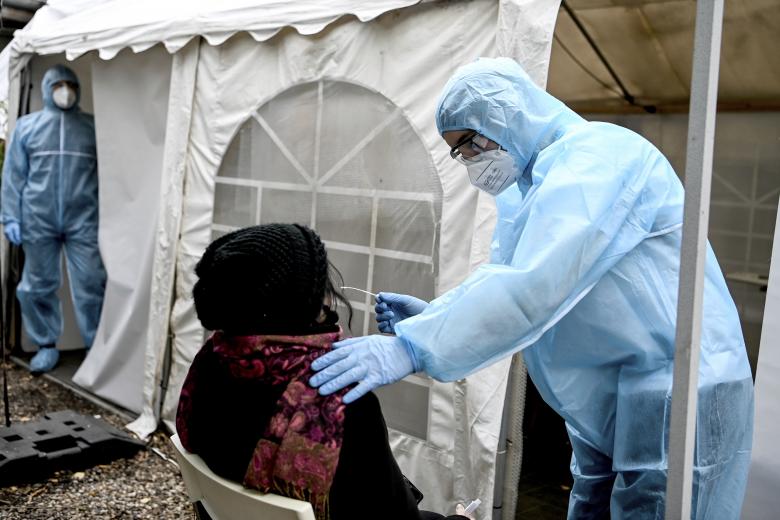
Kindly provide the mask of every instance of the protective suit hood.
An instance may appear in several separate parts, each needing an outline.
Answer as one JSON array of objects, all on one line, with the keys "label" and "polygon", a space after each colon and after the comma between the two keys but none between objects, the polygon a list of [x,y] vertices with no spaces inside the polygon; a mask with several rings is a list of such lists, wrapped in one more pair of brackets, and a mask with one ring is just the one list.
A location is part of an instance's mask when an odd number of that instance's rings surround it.
[{"label": "protective suit hood", "polygon": [[68,110],[78,109],[80,98],[80,83],[75,73],[69,68],[63,65],[57,65],[47,70],[42,81],[42,93],[43,103],[45,107],[51,109],[62,110],[54,102],[53,97],[53,85],[60,81],[66,81],[71,82],[77,85],[76,92],[76,100],[72,107]]},{"label": "protective suit hood", "polygon": [[511,58],[480,58],[474,62],[459,68],[445,86],[436,110],[436,122],[439,133],[457,130],[472,129],[499,144],[512,155],[521,173],[532,166],[538,152],[562,135],[565,126],[582,123],[583,119],[558,100],[537,86],[519,65]]}]

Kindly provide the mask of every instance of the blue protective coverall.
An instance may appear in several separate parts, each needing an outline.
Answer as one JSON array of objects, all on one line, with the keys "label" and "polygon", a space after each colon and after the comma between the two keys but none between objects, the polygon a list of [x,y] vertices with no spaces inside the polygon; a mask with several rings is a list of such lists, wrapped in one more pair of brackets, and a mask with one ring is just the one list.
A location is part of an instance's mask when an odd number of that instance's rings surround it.
[{"label": "blue protective coverall", "polygon": [[46,71],[42,82],[43,110],[23,116],[17,121],[5,159],[2,181],[2,220],[4,225],[14,222],[19,223],[25,259],[22,279],[17,289],[25,330],[37,345],[55,344],[62,331],[61,305],[56,293],[61,283],[60,252],[64,247],[77,323],[86,347],[92,346],[101,311],[106,281],[106,274],[98,247],[98,182],[94,117],[79,110],[78,101],[68,110],[58,108],[52,98],[52,85],[63,80],[78,84],[75,74],[66,67],[58,65]]},{"label": "blue protective coverall", "polygon": [[[521,174],[516,186],[497,196],[498,218],[490,264],[479,267],[464,283],[433,301],[423,313],[396,324],[395,333],[411,344],[420,369],[439,380],[456,380],[521,349],[529,374],[545,401],[565,419],[573,448],[571,469],[574,479],[568,515],[572,520],[597,517],[663,519],[684,189],[668,161],[651,143],[627,129],[609,124],[586,121],[537,86],[514,61],[508,59],[482,60],[461,68],[445,87],[436,115],[439,132],[472,129],[501,145],[511,154]],[[712,250],[707,247],[692,518],[738,519],[749,465],[753,417],[753,386],[737,312]]]}]

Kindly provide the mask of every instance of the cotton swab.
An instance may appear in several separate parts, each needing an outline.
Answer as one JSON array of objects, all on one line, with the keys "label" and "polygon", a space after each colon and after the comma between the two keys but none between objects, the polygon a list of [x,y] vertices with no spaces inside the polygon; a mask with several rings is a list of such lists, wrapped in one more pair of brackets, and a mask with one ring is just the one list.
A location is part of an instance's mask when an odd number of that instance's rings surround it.
[{"label": "cotton swab", "polygon": [[377,294],[358,288],[346,286],[342,286],[341,289],[348,289],[353,290],[367,294],[373,296],[375,299],[377,296]]}]

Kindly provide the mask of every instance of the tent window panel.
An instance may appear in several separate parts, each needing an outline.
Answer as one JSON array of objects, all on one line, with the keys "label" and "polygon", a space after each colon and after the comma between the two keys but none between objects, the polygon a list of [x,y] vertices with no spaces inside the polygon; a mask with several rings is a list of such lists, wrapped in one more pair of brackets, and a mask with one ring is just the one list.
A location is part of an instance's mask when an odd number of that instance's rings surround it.
[{"label": "tent window panel", "polygon": [[424,255],[430,255],[434,249],[434,242],[436,234],[436,219],[432,202],[384,199],[379,202],[377,223],[376,247],[380,248]]},{"label": "tent window panel", "polygon": [[343,330],[351,336],[363,336],[363,327],[365,316],[365,312],[361,310],[357,309],[353,306],[353,315],[350,328],[348,324],[348,314],[345,309],[341,308],[338,311],[340,319],[339,323]]},{"label": "tent window panel", "polygon": [[258,119],[253,118],[243,125],[250,130],[249,137],[241,147],[249,157],[246,167],[248,171],[245,178],[261,180],[300,184],[308,184],[307,176],[311,179],[312,172],[311,157],[313,153],[313,144],[305,138],[305,134],[310,133],[308,128],[299,128],[302,135],[298,140],[289,141],[283,140],[279,135],[280,124],[276,121],[263,120],[271,134],[266,129],[262,127]]},{"label": "tent window panel", "polygon": [[248,179],[254,179],[251,166],[251,141],[252,127],[248,124],[244,124],[231,142],[225,154],[220,168],[219,175],[225,177]]},{"label": "tent window panel", "polygon": [[711,199],[713,202],[730,203],[740,203],[740,198],[734,192],[734,191],[721,182],[721,180],[717,177],[713,177],[711,189]]},{"label": "tent window panel", "polygon": [[[397,175],[397,160],[391,150],[378,147],[379,157],[369,157],[367,148],[371,147],[369,143],[363,146],[361,153],[351,157],[341,155],[348,160],[331,176],[327,178],[326,186],[332,186],[365,189],[375,189],[404,190],[406,185],[403,181],[403,175],[400,175],[401,179],[393,180],[393,174]],[[326,171],[326,175],[330,172]]]},{"label": "tent window panel", "polygon": [[740,157],[730,157],[726,158],[718,158],[713,170],[714,177],[712,184],[719,184],[718,191],[719,197],[722,193],[722,200],[731,201],[743,201],[748,200],[751,196],[753,171],[745,168],[746,161]]},{"label": "tent window panel", "polygon": [[423,263],[376,256],[374,262],[372,292],[387,291],[413,295],[430,302],[435,296],[435,282],[431,265]]},{"label": "tent window panel", "polygon": [[[315,145],[317,139],[316,130],[316,120],[318,108],[318,91],[316,83],[307,83],[292,87],[271,99],[258,110],[259,116],[267,122],[278,141],[281,142],[308,174],[312,176],[314,171]],[[268,175],[274,175],[272,166],[280,166],[275,160],[281,155],[278,147],[257,122],[253,122],[254,126],[253,144],[255,167],[267,164],[269,168],[264,168],[263,179],[272,179]],[[265,148],[254,148],[261,143]]]},{"label": "tent window panel", "polygon": [[264,189],[262,197],[262,205],[260,222],[264,224],[269,223],[281,222],[286,223],[296,223],[306,225],[310,224],[311,216],[312,194],[308,192],[291,191],[271,189]]},{"label": "tent window panel", "polygon": [[[343,82],[329,82],[322,82],[322,111],[320,161],[320,173],[326,173],[346,155],[354,151],[357,146],[390,116],[395,113],[396,107],[390,101],[374,92],[363,87]],[[343,117],[348,113],[350,117]]]},{"label": "tent window panel", "polygon": [[717,211],[711,211],[709,227],[710,226],[711,230],[723,231],[746,232],[744,224],[750,219],[750,208],[732,205],[719,207]]},{"label": "tent window panel", "polygon": [[415,382],[403,380],[397,383],[374,390],[380,402],[383,414],[387,423],[388,427],[423,440],[427,440],[428,432],[430,393],[429,387]]},{"label": "tent window panel", "polygon": [[773,241],[772,239],[753,238],[751,245],[751,256],[754,263],[763,266],[763,269],[759,272],[768,272],[770,265],[772,253]]},{"label": "tent window panel", "polygon": [[318,194],[316,222],[316,228],[324,240],[363,245],[369,245],[371,236],[372,210],[372,199],[368,197],[322,194]]},{"label": "tent window panel", "polygon": [[717,230],[710,230],[709,237],[712,247],[718,258],[719,262],[725,263],[730,262],[740,263],[744,261],[745,252],[748,246],[748,238],[719,233]]},{"label": "tent window panel", "polygon": [[[297,223],[313,226],[326,242],[331,260],[343,275],[345,285],[373,291],[386,290],[410,293],[428,300],[433,299],[436,281],[436,244],[441,211],[442,189],[428,150],[401,110],[389,100],[375,91],[347,82],[323,80],[291,87],[264,104],[242,124],[226,151],[220,168],[215,193],[214,238],[229,229],[255,224],[276,222]],[[378,332],[373,317],[373,302],[362,294],[345,292],[359,313],[353,321],[352,332],[361,334]]]},{"label": "tent window panel", "polygon": [[759,197],[773,193],[775,194],[767,202],[772,203],[776,203],[778,199],[778,190],[780,190],[780,147],[775,143],[780,143],[780,136],[778,136],[774,144],[763,143],[758,149],[756,153],[759,156],[756,161],[757,174],[757,179],[756,192]]},{"label": "tent window panel", "polygon": [[[367,287],[369,258],[368,254],[363,254],[338,250],[330,244],[326,244],[328,253],[328,257],[331,262],[341,274],[344,280],[344,285],[364,289]],[[352,301],[362,302],[364,299],[363,294],[356,291],[347,290],[343,292],[346,297]]]},{"label": "tent window panel", "polygon": [[[360,152],[346,162],[327,182],[327,186],[339,186],[432,194],[436,200],[440,200],[442,191],[437,174],[431,162],[429,153],[409,123],[400,112],[397,112],[377,134],[361,144]],[[442,140],[442,147],[446,146]]]},{"label": "tent window panel", "polygon": [[213,220],[214,224],[237,227],[244,227],[255,223],[257,202],[257,189],[252,187],[227,185],[218,183],[215,188],[215,194],[214,213]]},{"label": "tent window panel", "polygon": [[211,236],[211,240],[212,242],[223,236],[229,232],[225,230],[220,230],[212,229]]},{"label": "tent window panel", "polygon": [[[756,209],[753,226],[753,232],[773,237],[775,233],[776,218],[777,212],[777,208],[772,209]],[[777,203],[777,199],[770,201],[773,205]]]},{"label": "tent window panel", "polygon": [[[372,312],[370,316],[368,329],[367,334],[380,334],[380,332],[377,325],[375,317],[375,313]],[[374,300],[372,298],[371,302],[372,306],[374,304]]]}]

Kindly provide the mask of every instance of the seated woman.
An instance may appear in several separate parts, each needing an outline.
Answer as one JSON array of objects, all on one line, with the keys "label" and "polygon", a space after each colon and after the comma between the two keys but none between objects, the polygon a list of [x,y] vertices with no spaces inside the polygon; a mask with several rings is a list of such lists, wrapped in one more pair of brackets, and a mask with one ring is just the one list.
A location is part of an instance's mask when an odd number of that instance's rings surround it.
[{"label": "seated woman", "polygon": [[[335,308],[337,301],[345,305],[351,321],[352,308],[335,287],[330,274],[340,275],[330,266],[324,245],[316,233],[303,225],[269,224],[237,230],[216,240],[207,249],[195,269],[198,279],[193,292],[197,314],[204,328],[215,331],[194,358],[181,393],[175,425],[184,448],[201,456],[213,472],[249,487],[311,502],[317,519],[348,520],[364,518],[396,520],[444,518],[438,514],[419,511],[414,495],[391,453],[386,427],[376,395],[369,394],[347,406],[341,402],[345,391],[323,397],[307,384],[312,360],[329,351],[333,342],[342,337]],[[456,515],[447,518],[466,518]]]}]

